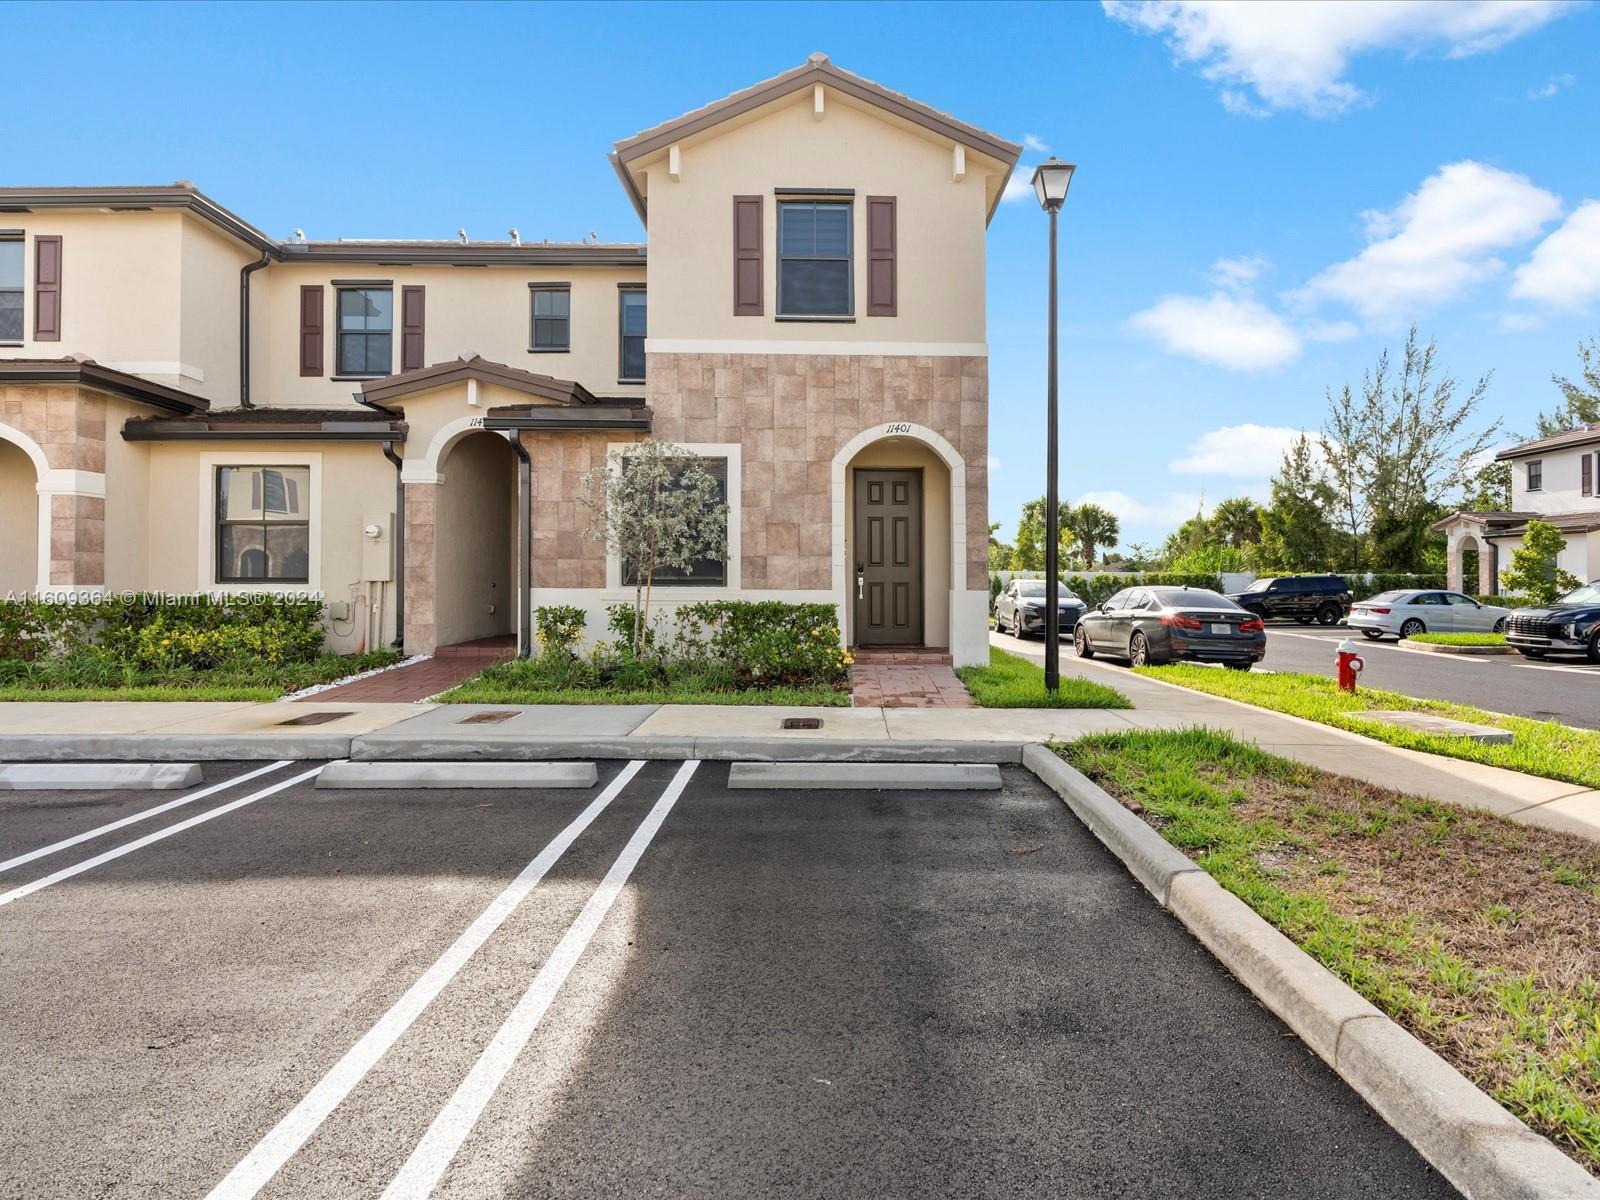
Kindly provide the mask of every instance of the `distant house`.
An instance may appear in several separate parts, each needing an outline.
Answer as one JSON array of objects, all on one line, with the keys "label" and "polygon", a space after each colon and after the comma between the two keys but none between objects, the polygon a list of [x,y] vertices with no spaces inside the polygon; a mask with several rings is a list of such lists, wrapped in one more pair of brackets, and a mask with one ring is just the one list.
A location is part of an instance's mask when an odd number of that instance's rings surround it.
[{"label": "distant house", "polygon": [[1497,454],[1496,459],[1512,464],[1512,507],[1508,512],[1458,512],[1432,526],[1433,531],[1447,535],[1449,587],[1462,590],[1465,554],[1472,549],[1478,551],[1478,593],[1496,593],[1498,573],[1525,532],[1530,519],[1554,524],[1565,535],[1566,545],[1556,562],[1559,568],[1582,580],[1600,579],[1600,422],[1569,431],[1524,443]]}]

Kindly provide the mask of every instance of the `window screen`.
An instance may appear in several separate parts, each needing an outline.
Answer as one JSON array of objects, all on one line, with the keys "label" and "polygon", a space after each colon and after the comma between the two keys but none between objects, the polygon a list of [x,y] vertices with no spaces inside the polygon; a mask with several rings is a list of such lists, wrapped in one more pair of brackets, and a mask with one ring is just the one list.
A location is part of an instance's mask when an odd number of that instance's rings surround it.
[{"label": "window screen", "polygon": [[391,288],[345,288],[338,291],[338,350],[337,373],[344,376],[385,376],[391,373],[393,317],[393,293]]}]

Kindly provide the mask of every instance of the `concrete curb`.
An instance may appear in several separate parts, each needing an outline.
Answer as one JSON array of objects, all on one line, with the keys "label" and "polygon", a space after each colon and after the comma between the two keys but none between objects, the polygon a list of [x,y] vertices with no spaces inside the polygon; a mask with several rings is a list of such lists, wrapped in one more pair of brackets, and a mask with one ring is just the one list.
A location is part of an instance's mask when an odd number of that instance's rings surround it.
[{"label": "concrete curb", "polygon": [[1153,895],[1171,910],[1221,964],[1294,1031],[1453,1185],[1471,1200],[1600,1199],[1600,1180],[1504,1109],[1449,1064],[1348,987],[1200,869],[1103,790],[1042,746],[1027,746],[1022,763],[1048,784]]},{"label": "concrete curb", "polygon": [[1506,645],[1457,645],[1426,643],[1418,642],[1412,639],[1406,639],[1401,644],[1402,649],[1431,653],[1469,655],[1496,655],[1517,654],[1516,648]]},{"label": "concrete curb", "polygon": [[837,739],[752,737],[626,736],[578,738],[523,738],[498,741],[462,736],[405,737],[381,733],[349,738],[349,758],[356,761],[495,760],[632,759],[781,762],[952,762],[1010,764],[1021,762],[1022,744],[1018,742],[906,741],[852,741]]},{"label": "concrete curb", "polygon": [[55,762],[138,761],[151,762],[290,759],[329,760],[350,757],[351,734],[181,735],[151,733],[120,735],[40,734],[0,734],[0,762]]},{"label": "concrete curb", "polygon": [[946,763],[808,763],[733,762],[730,767],[728,785],[730,789],[841,790],[998,790],[1002,785],[1000,770],[997,764]]}]

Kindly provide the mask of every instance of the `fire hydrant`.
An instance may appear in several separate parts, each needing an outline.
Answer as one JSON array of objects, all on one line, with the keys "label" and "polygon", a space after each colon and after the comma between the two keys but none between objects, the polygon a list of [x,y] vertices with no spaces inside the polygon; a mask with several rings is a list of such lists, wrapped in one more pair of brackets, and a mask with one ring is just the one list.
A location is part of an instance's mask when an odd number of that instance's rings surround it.
[{"label": "fire hydrant", "polygon": [[1359,656],[1357,644],[1347,639],[1340,643],[1337,650],[1338,686],[1341,691],[1353,693],[1356,689],[1357,676],[1364,668],[1364,660]]}]

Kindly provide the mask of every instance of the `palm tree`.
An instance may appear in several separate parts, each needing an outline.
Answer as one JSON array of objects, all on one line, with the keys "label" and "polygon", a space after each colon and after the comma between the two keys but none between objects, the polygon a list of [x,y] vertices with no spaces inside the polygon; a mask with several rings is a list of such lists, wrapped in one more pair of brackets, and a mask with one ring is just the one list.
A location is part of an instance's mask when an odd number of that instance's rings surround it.
[{"label": "palm tree", "polygon": [[1120,534],[1120,523],[1115,514],[1095,504],[1086,502],[1075,506],[1068,506],[1062,513],[1064,527],[1068,528],[1082,548],[1084,570],[1093,570],[1097,549],[1109,549],[1115,546]]},{"label": "palm tree", "polygon": [[1260,509],[1256,502],[1247,497],[1240,496],[1224,500],[1217,505],[1208,521],[1209,530],[1214,538],[1236,549],[1241,549],[1247,543],[1259,543],[1261,536]]}]

